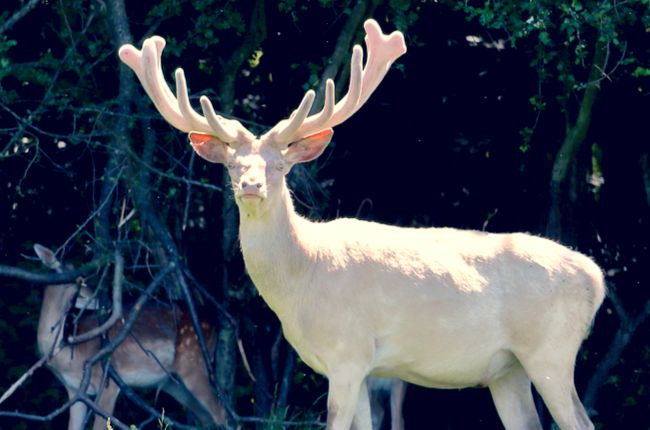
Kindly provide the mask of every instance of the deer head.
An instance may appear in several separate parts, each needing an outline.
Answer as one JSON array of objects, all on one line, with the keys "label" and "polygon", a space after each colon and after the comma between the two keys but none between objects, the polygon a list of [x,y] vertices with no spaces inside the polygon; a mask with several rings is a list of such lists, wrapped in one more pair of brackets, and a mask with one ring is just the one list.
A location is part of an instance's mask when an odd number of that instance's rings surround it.
[{"label": "deer head", "polygon": [[163,76],[160,59],[166,42],[161,37],[155,36],[145,40],[141,51],[130,45],[123,45],[118,52],[121,60],[135,72],[145,90],[163,117],[176,128],[189,134],[190,142],[197,154],[208,161],[225,165],[229,172],[236,201],[241,210],[248,214],[265,212],[281,194],[273,190],[283,189],[284,178],[294,164],[313,160],[322,153],[330,141],[333,134],[332,128],[348,119],[364,104],[386,74],[392,63],[407,50],[402,33],[383,34],[376,20],[367,20],[364,25],[366,33],[367,59],[363,66],[363,49],[358,45],[353,48],[351,62],[350,81],[347,94],[335,103],[333,80],[327,81],[323,108],[318,113],[310,115],[315,96],[314,90],[307,91],[298,107],[288,118],[281,121],[260,137],[255,136],[238,121],[225,118],[216,113],[210,100],[204,96],[200,98],[203,115],[196,113],[190,105],[183,69],[176,69],[176,95],[171,92]]},{"label": "deer head", "polygon": [[[133,387],[157,387],[168,393],[193,412],[204,427],[226,424],[226,410],[211,387],[206,366],[191,318],[186,311],[177,306],[167,307],[152,305],[140,306],[138,316],[124,340],[114,348],[109,364],[126,384]],[[65,322],[71,299],[79,292],[82,300],[77,299],[76,306],[88,310],[95,309],[92,291],[83,285],[71,284],[49,285],[45,288],[38,326],[37,343],[40,353],[47,357],[46,364],[65,387],[70,401],[78,400],[85,372],[90,371],[88,394],[95,395],[96,406],[107,415],[112,415],[120,392],[118,385],[104,374],[105,370],[99,362],[89,369],[87,365],[99,353],[103,345],[98,333],[86,341],[75,345],[66,343],[64,332]],[[81,430],[88,410],[86,403],[78,401],[71,405],[68,430]],[[44,246],[36,244],[34,250],[41,261],[52,270],[62,272],[64,266],[57,258],[54,252]],[[83,336],[99,329],[98,315],[83,314],[78,319],[78,327]],[[201,328],[211,351],[216,347],[216,326],[203,319]],[[104,331],[106,342],[113,342],[124,328],[124,320],[120,319],[116,324]],[[98,415],[93,426],[94,430],[106,429],[106,421]],[[125,308],[125,314],[131,314],[132,306]]]}]

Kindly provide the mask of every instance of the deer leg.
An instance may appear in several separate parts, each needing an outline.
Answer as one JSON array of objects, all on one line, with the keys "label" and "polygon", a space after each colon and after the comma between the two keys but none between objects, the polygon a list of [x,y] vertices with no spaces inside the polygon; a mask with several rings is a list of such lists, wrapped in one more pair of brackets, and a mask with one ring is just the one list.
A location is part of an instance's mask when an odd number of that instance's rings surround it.
[{"label": "deer leg", "polygon": [[567,379],[562,380],[563,376],[553,376],[547,375],[541,378],[533,380],[535,386],[542,397],[554,420],[562,430],[593,430],[594,426],[587,414],[577,394],[573,381],[573,375]]},{"label": "deer leg", "polygon": [[[210,385],[207,371],[197,371],[196,366],[201,366],[204,370],[206,365],[201,362],[175,369],[177,375],[183,383],[185,389],[190,393],[193,398],[188,398],[185,403],[179,398],[180,401],[193,411],[202,422],[203,427],[207,427],[217,425],[225,425],[227,421],[226,411],[222,404],[218,401],[213,387]],[[175,389],[173,381],[170,381],[165,388],[165,391],[170,392]],[[206,420],[206,410],[209,414],[209,419]]]},{"label": "deer leg", "polygon": [[385,393],[380,388],[373,387],[373,383],[371,379],[367,379],[367,384],[369,392],[371,413],[372,425],[373,430],[379,430],[382,426],[383,421],[385,416],[385,412],[383,402],[383,398]]},{"label": "deer leg", "polygon": [[499,416],[504,426],[508,430],[542,430],[541,426],[534,402],[531,389],[531,382],[524,370],[520,364],[516,364],[512,369],[498,379],[492,382],[488,386]]},{"label": "deer leg", "polygon": [[574,383],[574,377],[575,353],[571,358],[557,357],[557,351],[549,347],[547,351],[536,352],[536,358],[522,363],[549,411],[558,426],[563,430],[593,430],[594,426],[587,414],[577,394]]},{"label": "deer leg", "polygon": [[[328,414],[327,421],[327,430],[349,430],[356,413],[359,400],[365,400],[366,406],[361,406],[362,412],[360,412],[359,420],[368,419],[367,423],[360,423],[367,426],[356,430],[371,430],[370,418],[369,403],[366,385],[364,381],[365,375],[357,370],[348,369],[339,371],[328,376],[329,382],[327,405]],[[365,395],[361,395],[362,387],[365,391]],[[367,413],[367,418],[362,415]]]},{"label": "deer leg", "polygon": [[372,430],[372,421],[368,388],[365,380],[361,385],[357,401],[357,405],[352,425],[352,429],[357,430]]},{"label": "deer leg", "polygon": [[404,430],[403,410],[403,403],[407,387],[406,382],[399,380],[394,380],[394,381],[391,387],[390,398],[391,422],[391,430]]},{"label": "deer leg", "polygon": [[[109,416],[113,415],[116,402],[120,392],[120,389],[112,379],[108,378],[105,387],[97,392],[96,402],[98,407]],[[106,419],[96,414],[94,422],[93,430],[106,430]]]},{"label": "deer leg", "polygon": [[[86,414],[88,409],[86,404],[80,401],[77,401],[70,406],[69,411],[69,415],[68,430],[82,430]],[[68,389],[68,394],[70,400],[76,395],[77,389]]]}]

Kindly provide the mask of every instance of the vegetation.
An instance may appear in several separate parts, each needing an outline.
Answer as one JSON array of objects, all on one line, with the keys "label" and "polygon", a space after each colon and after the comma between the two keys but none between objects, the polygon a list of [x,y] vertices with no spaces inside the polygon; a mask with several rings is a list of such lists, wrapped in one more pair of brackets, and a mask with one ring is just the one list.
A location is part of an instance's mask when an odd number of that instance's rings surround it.
[{"label": "vegetation", "polygon": [[[37,361],[35,336],[43,282],[61,281],[32,258],[34,242],[51,246],[64,262],[73,264],[110,308],[114,252],[124,256],[125,301],[134,301],[153,284],[157,300],[184,302],[213,316],[221,331],[213,369],[221,398],[237,413],[243,427],[277,428],[266,417],[315,429],[324,418],[325,381],[303,365],[283,339],[278,322],[248,281],[238,249],[236,212],[222,168],[196,159],[185,138],[162,121],[130,71],[118,62],[117,47],[158,33],[167,39],[163,65],[169,83],[174,67],[184,67],[194,100],[207,93],[221,112],[238,117],[248,128],[261,132],[295,109],[306,88],[318,88],[330,76],[344,89],[351,44],[361,42],[363,19],[372,16],[386,29],[398,28],[406,33],[409,52],[401,58],[366,106],[347,123],[338,127],[329,155],[294,172],[291,179],[302,212],[319,219],[352,216],[403,225],[434,225],[494,231],[527,231],[552,237],[593,257],[605,271],[610,292],[579,358],[577,386],[599,429],[646,428],[650,425],[650,343],[643,333],[648,330],[650,262],[650,147],[647,136],[650,82],[650,1],[491,1],[325,0],[265,2],[261,0],[154,0],[138,2],[81,0],[5,0],[0,15],[0,273],[3,277],[0,324],[0,359],[6,370],[0,378],[3,393]],[[498,422],[487,392],[469,389],[458,393],[413,388],[406,398],[406,422],[410,429],[434,421],[442,428],[484,428]],[[65,392],[49,371],[37,370],[0,406],[1,428],[62,428],[67,419]],[[132,396],[123,396],[114,429],[126,422],[155,427],[159,417],[140,410]],[[151,392],[137,393],[175,422],[188,422],[176,404]]]}]

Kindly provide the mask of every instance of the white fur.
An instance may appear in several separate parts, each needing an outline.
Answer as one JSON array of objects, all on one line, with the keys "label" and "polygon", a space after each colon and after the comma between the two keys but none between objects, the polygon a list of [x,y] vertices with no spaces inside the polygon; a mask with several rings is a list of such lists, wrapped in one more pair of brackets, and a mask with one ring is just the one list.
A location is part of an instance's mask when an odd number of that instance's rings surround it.
[{"label": "white fur", "polygon": [[[565,429],[592,428],[573,388],[573,369],[576,353],[606,292],[601,271],[589,258],[547,239],[524,234],[498,234],[442,228],[402,228],[353,219],[339,219],[328,222],[312,222],[296,214],[284,177],[290,165],[281,170],[269,168],[288,156],[259,144],[228,151],[227,158],[240,211],[240,239],[247,270],[264,299],[279,317],[286,337],[309,366],[331,378],[328,428],[347,430],[355,413],[364,421],[366,405],[355,408],[364,379],[370,374],[393,377],[429,387],[458,388],[482,385],[490,387],[506,428],[519,428],[523,425],[539,426],[530,395],[530,378],[535,382],[556,420]],[[260,199],[241,199],[241,183],[260,182]],[[517,404],[500,400],[521,386],[528,387]]]}]

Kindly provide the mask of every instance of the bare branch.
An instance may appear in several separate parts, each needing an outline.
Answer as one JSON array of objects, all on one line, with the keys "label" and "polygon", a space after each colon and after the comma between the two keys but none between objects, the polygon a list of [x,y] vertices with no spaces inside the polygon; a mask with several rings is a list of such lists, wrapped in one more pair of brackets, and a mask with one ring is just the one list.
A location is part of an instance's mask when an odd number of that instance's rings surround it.
[{"label": "bare branch", "polygon": [[37,6],[40,0],[30,0],[25,4],[0,26],[0,35],[3,34],[9,30],[21,19],[31,11]]},{"label": "bare branch", "polygon": [[82,334],[68,337],[67,342],[72,345],[82,343],[101,335],[107,332],[122,316],[122,286],[124,274],[124,260],[120,253],[116,249],[115,254],[115,262],[113,284],[112,307],[111,316],[102,324]]},{"label": "bare branch", "polygon": [[[352,9],[337,40],[333,53],[329,58],[328,63],[321,76],[320,83],[312,109],[312,113],[315,113],[319,106],[323,105],[325,94],[325,87],[328,79],[336,80],[335,79],[348,55],[355,36],[363,21],[366,16],[366,12],[368,5],[366,0],[357,0],[356,4]],[[338,92],[342,86],[335,86]]]},{"label": "bare branch", "polygon": [[[131,387],[125,383],[113,368],[112,366],[108,366],[107,372],[119,387],[120,389],[131,402],[150,415],[150,419],[141,424],[136,428],[145,428],[145,424],[160,417],[161,413],[143,400]],[[172,428],[192,430],[197,427],[182,424],[166,416],[165,417],[165,422],[171,425]]]},{"label": "bare branch", "polygon": [[0,405],[15,392],[18,387],[25,381],[34,374],[35,371],[40,368],[45,364],[48,359],[48,356],[44,356],[40,359],[33,365],[15,382],[11,386],[0,398]]},{"label": "bare branch", "polygon": [[73,282],[80,276],[89,271],[89,269],[84,270],[80,269],[61,273],[38,273],[12,266],[0,265],[0,277],[6,277],[13,278],[37,284],[55,284]]}]

